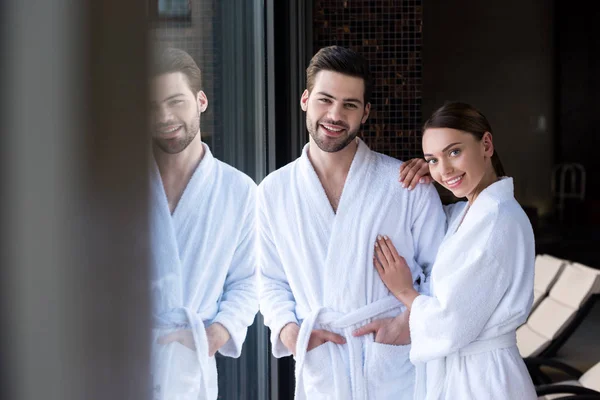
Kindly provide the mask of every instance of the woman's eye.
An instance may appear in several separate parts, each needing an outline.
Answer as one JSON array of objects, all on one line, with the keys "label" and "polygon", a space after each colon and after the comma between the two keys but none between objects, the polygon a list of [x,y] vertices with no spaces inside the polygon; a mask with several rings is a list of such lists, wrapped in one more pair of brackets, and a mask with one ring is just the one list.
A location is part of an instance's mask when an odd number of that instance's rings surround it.
[{"label": "woman's eye", "polygon": [[454,151],[453,149],[450,153],[451,156],[458,156],[460,154],[460,150],[456,149]]},{"label": "woman's eye", "polygon": [[437,160],[435,159],[430,159],[425,161],[429,164],[433,164],[437,163]]}]

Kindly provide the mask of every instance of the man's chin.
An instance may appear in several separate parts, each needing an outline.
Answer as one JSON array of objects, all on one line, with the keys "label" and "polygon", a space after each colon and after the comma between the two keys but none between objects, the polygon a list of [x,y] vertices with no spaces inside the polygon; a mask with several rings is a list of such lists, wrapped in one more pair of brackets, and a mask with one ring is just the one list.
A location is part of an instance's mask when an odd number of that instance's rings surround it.
[{"label": "man's chin", "polygon": [[189,144],[184,141],[180,140],[167,139],[153,138],[153,142],[159,149],[165,153],[170,154],[177,154],[182,152]]},{"label": "man's chin", "polygon": [[315,141],[318,147],[323,151],[329,153],[335,153],[343,150],[354,140],[355,136],[349,137],[337,138],[333,139],[329,137],[321,137],[316,140]]}]

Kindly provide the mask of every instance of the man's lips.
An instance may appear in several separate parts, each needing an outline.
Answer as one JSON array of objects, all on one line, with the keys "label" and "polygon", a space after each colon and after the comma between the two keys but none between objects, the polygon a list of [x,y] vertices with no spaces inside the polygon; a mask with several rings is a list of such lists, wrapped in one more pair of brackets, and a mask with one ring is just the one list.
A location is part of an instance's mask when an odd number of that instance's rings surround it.
[{"label": "man's lips", "polygon": [[341,135],[342,133],[346,131],[347,128],[344,126],[333,124],[324,123],[320,123],[319,125],[328,136],[332,136],[336,137]]},{"label": "man's lips", "polygon": [[175,126],[171,126],[164,128],[155,130],[160,138],[165,139],[171,139],[177,136],[177,135],[180,131],[182,127],[182,125],[173,125]]}]

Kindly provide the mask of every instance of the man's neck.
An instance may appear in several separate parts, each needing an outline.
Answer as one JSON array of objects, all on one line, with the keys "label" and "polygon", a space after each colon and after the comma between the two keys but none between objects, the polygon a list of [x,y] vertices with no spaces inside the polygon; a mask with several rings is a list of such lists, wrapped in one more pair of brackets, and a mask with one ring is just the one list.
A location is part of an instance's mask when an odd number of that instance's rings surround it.
[{"label": "man's neck", "polygon": [[351,164],[358,147],[358,142],[354,140],[342,150],[334,153],[330,153],[322,151],[311,138],[308,151],[308,157],[315,170],[332,208],[335,214],[337,211],[342,193]]},{"label": "man's neck", "polygon": [[314,141],[310,138],[308,154],[309,159],[318,176],[322,179],[327,179],[327,180],[343,178],[344,180],[348,173],[358,147],[358,143],[357,139],[354,140],[343,149],[337,152],[331,153],[321,150]]}]

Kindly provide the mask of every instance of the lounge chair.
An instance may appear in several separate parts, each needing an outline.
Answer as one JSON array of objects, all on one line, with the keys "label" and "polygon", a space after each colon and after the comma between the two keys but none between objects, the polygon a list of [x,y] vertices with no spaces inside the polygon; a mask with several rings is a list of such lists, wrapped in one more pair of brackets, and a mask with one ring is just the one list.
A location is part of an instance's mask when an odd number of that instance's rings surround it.
[{"label": "lounge chair", "polygon": [[600,294],[600,271],[591,268],[577,263],[572,263],[563,266],[563,270],[550,290],[548,296],[544,297],[529,317],[526,323],[517,329],[517,343],[520,353],[523,358],[539,356],[547,358],[555,356],[557,351],[572,334],[588,314]]}]

